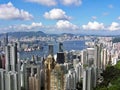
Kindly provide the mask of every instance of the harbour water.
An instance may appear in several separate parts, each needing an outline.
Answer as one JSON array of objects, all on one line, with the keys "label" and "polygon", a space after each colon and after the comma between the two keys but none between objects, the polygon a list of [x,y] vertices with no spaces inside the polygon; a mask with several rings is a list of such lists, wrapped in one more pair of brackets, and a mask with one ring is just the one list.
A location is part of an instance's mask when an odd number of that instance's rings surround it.
[{"label": "harbour water", "polygon": [[[86,48],[85,43],[85,41],[64,41],[63,43],[64,51],[77,50],[81,50],[85,48]],[[43,46],[45,47],[41,50],[39,50],[28,52],[23,52],[25,51],[20,52],[20,58],[23,59],[29,59],[30,58],[34,55],[43,56],[48,54],[48,46]],[[60,43],[54,42],[53,46],[54,44],[54,53],[55,55],[58,51],[58,48],[59,44]]]}]

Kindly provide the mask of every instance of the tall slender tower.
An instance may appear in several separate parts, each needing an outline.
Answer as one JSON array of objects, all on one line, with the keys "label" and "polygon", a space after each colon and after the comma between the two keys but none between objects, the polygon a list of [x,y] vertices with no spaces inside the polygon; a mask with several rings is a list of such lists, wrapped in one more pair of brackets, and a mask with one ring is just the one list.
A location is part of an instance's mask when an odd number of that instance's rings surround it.
[{"label": "tall slender tower", "polygon": [[0,70],[0,90],[5,90],[5,70],[1,69]]},{"label": "tall slender tower", "polygon": [[101,46],[102,48],[101,44],[99,45],[96,44],[94,48],[95,48],[95,58],[94,63],[97,68],[100,69],[101,65]]},{"label": "tall slender tower", "polygon": [[91,66],[89,69],[88,67],[84,70],[83,75],[83,90],[92,90],[92,74],[93,76],[92,71]]},{"label": "tall slender tower", "polygon": [[60,42],[59,45],[59,52],[63,52],[63,43]]},{"label": "tall slender tower", "polygon": [[48,55],[52,55],[52,57],[54,53],[53,44],[49,44],[48,49]]},{"label": "tall slender tower", "polygon": [[5,33],[4,40],[4,45],[5,47],[8,43],[8,35],[9,34]]},{"label": "tall slender tower", "polygon": [[9,86],[4,88],[6,89],[4,90],[21,90],[20,84],[21,86],[20,77],[20,63],[17,56],[17,44],[15,43],[11,43],[13,44],[10,44],[6,46],[5,47],[5,61],[6,59],[5,68],[6,69],[5,82],[6,86]]},{"label": "tall slender tower", "polygon": [[14,44],[5,46],[5,51],[6,65],[6,70],[9,71],[17,71],[18,67],[17,54],[17,44],[15,42]]},{"label": "tall slender tower", "polygon": [[12,44],[11,49],[11,68],[13,71],[17,71],[18,67],[17,52],[17,43],[13,43],[15,44]]},{"label": "tall slender tower", "polygon": [[6,61],[5,68],[8,72],[9,71],[11,70],[10,59],[10,46],[5,46],[5,59]]},{"label": "tall slender tower", "polygon": [[63,43],[59,43],[59,52],[57,54],[57,63],[62,64],[65,62],[65,56],[63,50]]}]

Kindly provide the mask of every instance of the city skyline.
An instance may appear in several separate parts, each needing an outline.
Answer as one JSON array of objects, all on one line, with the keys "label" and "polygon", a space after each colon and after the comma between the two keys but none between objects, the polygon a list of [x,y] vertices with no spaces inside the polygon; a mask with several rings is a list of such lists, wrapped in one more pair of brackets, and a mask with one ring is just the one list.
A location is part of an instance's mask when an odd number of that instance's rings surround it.
[{"label": "city skyline", "polygon": [[[19,40],[15,38],[9,38],[8,34],[4,34],[4,38],[1,38],[0,45],[0,52],[1,50],[0,57],[0,90],[94,90],[100,90],[105,89],[105,90],[109,89],[120,90],[119,84],[120,66],[120,46],[119,37],[111,37],[105,36],[107,37],[95,36],[83,36],[85,37],[77,36],[70,36],[66,34],[62,36],[55,37],[49,36],[43,37],[45,36],[35,37],[29,38],[28,36],[24,37],[21,37]],[[69,42],[66,49],[65,49],[65,44],[64,42]],[[56,42],[56,40],[67,40],[63,42],[57,42]],[[22,53],[23,55],[25,51],[26,52],[25,57],[22,57]],[[58,50],[55,45],[55,44],[58,45]],[[47,44],[48,41],[54,43],[51,43]],[[43,47],[40,49],[39,45]],[[111,86],[108,85],[111,83]],[[69,46],[73,46],[71,47],[69,48]],[[75,48],[76,46],[76,49],[72,49]],[[30,56],[26,55],[29,54]],[[71,49],[69,50],[67,48]],[[83,40],[83,45],[82,43]],[[41,42],[42,44],[39,43]],[[81,47],[82,49],[79,48]],[[43,52],[45,51],[46,53]],[[112,71],[113,73],[110,72]]]},{"label": "city skyline", "polygon": [[56,33],[54,34],[63,33],[80,33],[101,34],[104,32],[109,35],[109,34],[113,33],[114,34],[120,34],[120,16],[119,7],[120,9],[119,1],[111,0],[100,0],[102,1],[95,0],[93,1],[87,0],[43,0],[45,1],[39,0],[18,0],[20,1],[4,0],[6,1],[1,0],[0,3],[0,33],[8,32],[25,31],[42,31],[48,33]]}]

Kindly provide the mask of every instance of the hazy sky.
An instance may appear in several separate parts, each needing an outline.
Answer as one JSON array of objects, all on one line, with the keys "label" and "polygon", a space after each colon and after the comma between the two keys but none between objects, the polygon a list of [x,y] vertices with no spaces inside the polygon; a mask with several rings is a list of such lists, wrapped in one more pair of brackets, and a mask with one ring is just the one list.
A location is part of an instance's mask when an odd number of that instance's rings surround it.
[{"label": "hazy sky", "polygon": [[0,33],[2,32],[21,31],[41,31],[49,33],[60,33],[64,32],[73,33],[77,33],[86,32],[86,33],[90,31],[97,33],[110,32],[118,33],[120,29],[120,0],[0,0]]}]

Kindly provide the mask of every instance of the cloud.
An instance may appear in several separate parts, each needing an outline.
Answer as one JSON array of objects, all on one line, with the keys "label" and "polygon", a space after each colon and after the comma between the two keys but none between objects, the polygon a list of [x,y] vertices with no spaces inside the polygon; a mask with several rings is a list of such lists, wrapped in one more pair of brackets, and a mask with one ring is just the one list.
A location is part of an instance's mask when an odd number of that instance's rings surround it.
[{"label": "cloud", "polygon": [[92,16],[92,19],[95,20],[98,18],[96,16]]},{"label": "cloud", "polygon": [[88,22],[88,24],[86,25],[82,25],[82,28],[85,30],[103,30],[105,28],[103,23],[100,23],[95,21],[93,22]]},{"label": "cloud", "polygon": [[57,21],[55,25],[49,25],[51,26],[45,25],[44,25],[40,22],[41,23],[36,23],[34,22],[30,24],[26,24],[14,25],[3,27],[0,28],[0,33],[12,32],[25,31],[42,31],[46,33],[50,33],[53,34],[53,33],[57,34],[62,33],[66,33],[70,32],[73,33],[79,31],[78,29],[80,28],[78,26],[73,24],[66,20],[59,20],[58,23]]},{"label": "cloud", "polygon": [[56,23],[56,27],[59,29],[67,29],[72,30],[70,29],[75,30],[79,28],[78,26],[73,24],[66,20],[60,20]]},{"label": "cloud", "polygon": [[49,6],[53,6],[57,5],[57,4],[56,0],[27,0],[25,1],[37,3],[42,5]]},{"label": "cloud", "polygon": [[30,25],[22,24],[19,26],[18,27],[19,29],[24,30],[29,30],[39,28],[43,27],[43,25],[40,21],[40,23],[36,23],[34,22]]},{"label": "cloud", "polygon": [[[0,33],[10,32],[23,31],[40,31],[40,30],[46,33],[52,33],[50,34],[55,33],[55,34],[64,33],[77,33],[75,34],[81,33],[92,34],[92,33],[96,34],[100,34],[103,35],[101,34],[105,35],[103,34],[108,35],[106,34],[110,35],[108,34],[114,35],[118,35],[120,32],[120,24],[116,22],[112,22],[109,26],[108,24],[107,26],[102,23],[96,22],[97,21],[92,22],[88,22],[88,24],[87,25],[83,25],[80,27],[66,20],[60,20],[54,25],[49,25],[51,26],[45,25],[44,25],[40,22],[38,23],[34,22],[30,24],[26,24],[14,25],[4,27],[0,27]],[[103,33],[104,32],[106,33]]]},{"label": "cloud", "polygon": [[53,8],[55,9],[50,10],[49,12],[45,12],[44,16],[46,19],[57,20],[68,20],[72,17],[66,15],[66,12],[61,9]]},{"label": "cloud", "polygon": [[63,5],[68,5],[66,6],[71,5],[77,5],[77,6],[82,4],[82,0],[61,0],[61,1]]},{"label": "cloud", "polygon": [[111,8],[112,10],[113,6],[111,3],[109,6],[108,4],[108,8]]},{"label": "cloud", "polygon": [[119,15],[118,20],[120,20],[120,16]]},{"label": "cloud", "polygon": [[33,17],[29,12],[22,10],[17,9],[19,8],[14,7],[12,3],[10,2],[7,4],[1,4],[0,7],[0,19],[6,19],[4,20],[13,19],[26,20],[31,20]]},{"label": "cloud", "polygon": [[42,23],[40,22],[41,23],[36,23],[34,22],[29,25],[25,24],[15,25],[7,26],[9,27],[0,28],[0,32],[2,30],[8,32],[8,31],[11,32],[17,31],[21,31],[34,30],[38,30],[44,27]]},{"label": "cloud", "polygon": [[36,3],[47,6],[56,6],[60,1],[60,4],[62,4],[66,6],[73,5],[74,5],[78,6],[82,4],[82,0],[26,0],[27,2],[31,2]]},{"label": "cloud", "polygon": [[120,24],[116,22],[112,22],[112,23],[108,28],[108,30],[112,31],[119,30],[120,30]]}]

